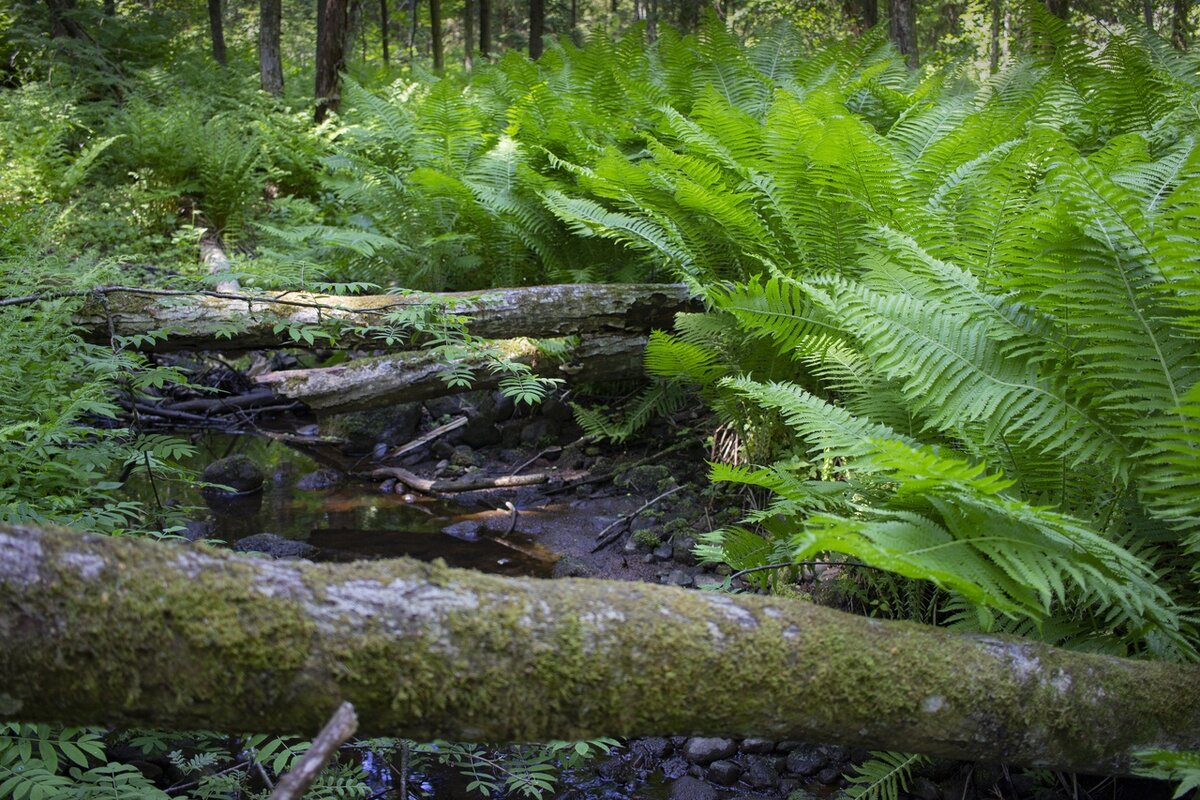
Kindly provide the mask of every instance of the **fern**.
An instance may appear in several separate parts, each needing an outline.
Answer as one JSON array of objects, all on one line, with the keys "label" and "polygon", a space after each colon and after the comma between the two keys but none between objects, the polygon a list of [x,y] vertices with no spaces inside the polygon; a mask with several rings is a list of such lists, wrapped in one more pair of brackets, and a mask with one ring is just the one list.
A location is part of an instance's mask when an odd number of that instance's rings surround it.
[{"label": "fern", "polygon": [[856,767],[854,773],[848,777],[849,785],[846,791],[846,796],[855,800],[898,800],[902,792],[908,791],[913,771],[929,763],[929,759],[923,756],[891,752],[876,751],[871,753],[871,759]]}]

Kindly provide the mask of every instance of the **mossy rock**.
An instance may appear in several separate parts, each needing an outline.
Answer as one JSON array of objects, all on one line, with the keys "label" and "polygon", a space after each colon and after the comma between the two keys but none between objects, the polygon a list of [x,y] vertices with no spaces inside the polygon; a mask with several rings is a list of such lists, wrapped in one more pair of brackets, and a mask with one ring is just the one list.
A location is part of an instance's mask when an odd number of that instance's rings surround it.
[{"label": "mossy rock", "polygon": [[237,493],[248,493],[261,489],[265,479],[263,471],[248,456],[237,454],[212,462],[203,470],[202,479],[208,483],[226,487]]}]

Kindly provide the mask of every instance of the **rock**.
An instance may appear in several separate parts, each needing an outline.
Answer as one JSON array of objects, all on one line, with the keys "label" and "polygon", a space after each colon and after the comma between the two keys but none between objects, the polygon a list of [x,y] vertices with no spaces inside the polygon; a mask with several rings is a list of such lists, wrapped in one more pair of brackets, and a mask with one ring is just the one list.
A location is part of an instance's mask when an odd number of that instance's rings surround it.
[{"label": "rock", "polygon": [[666,466],[656,465],[642,465],[627,470],[617,475],[613,482],[617,486],[630,489],[632,491],[645,494],[655,492],[660,483],[664,482],[671,478],[670,470]]},{"label": "rock", "polygon": [[693,737],[687,739],[682,749],[684,757],[691,763],[705,765],[717,760],[731,756],[736,752],[737,746],[733,739],[710,737]]},{"label": "rock", "polygon": [[470,392],[456,395],[446,395],[429,399],[423,402],[425,409],[436,423],[442,422],[444,417],[451,417],[460,415],[473,409],[482,398],[481,392]]},{"label": "rock", "polygon": [[774,787],[779,783],[780,777],[770,760],[762,758],[755,758],[750,763],[746,775],[746,781],[750,786],[760,789]]},{"label": "rock", "polygon": [[801,745],[787,755],[786,768],[789,773],[805,776],[809,776],[815,774],[825,767],[828,762],[826,756],[820,750]]},{"label": "rock", "polygon": [[781,740],[776,745],[776,752],[785,753],[789,753],[794,750],[805,745],[804,742],[789,740]]},{"label": "rock", "polygon": [[834,767],[827,767],[816,774],[816,780],[820,783],[826,785],[834,785],[838,783],[841,777],[841,771]]},{"label": "rock", "polygon": [[915,779],[909,790],[910,795],[919,800],[940,800],[941,792],[937,784],[928,778],[923,776]]},{"label": "rock", "polygon": [[670,572],[665,581],[668,585],[673,585],[683,587],[687,587],[692,585],[693,579],[692,575],[681,569],[675,569]]},{"label": "rock", "polygon": [[515,401],[511,398],[498,391],[493,391],[479,404],[479,415],[495,422],[503,422],[509,420],[516,411]]},{"label": "rock", "polygon": [[461,442],[473,448],[482,448],[500,443],[502,437],[500,430],[493,421],[482,415],[474,415],[469,419],[467,424],[461,429]]},{"label": "rock", "polygon": [[213,534],[214,526],[210,520],[189,520],[184,525],[184,529],[179,534],[188,541],[193,542],[206,538]]},{"label": "rock", "polygon": [[645,550],[644,549],[637,540],[632,537],[627,537],[622,547],[622,551],[628,555],[634,555]]},{"label": "rock", "polygon": [[[740,752],[751,754],[762,754],[774,752],[775,743],[770,740],[755,738],[749,738],[742,741],[739,746]],[[699,575],[696,580],[699,582]]]},{"label": "rock", "polygon": [[542,416],[560,423],[568,423],[574,421],[574,413],[571,407],[558,394],[552,394],[543,401],[538,411]]},{"label": "rock", "polygon": [[207,483],[220,485],[235,493],[247,493],[261,490],[265,477],[264,472],[246,455],[236,454],[213,462],[204,469],[202,479]]},{"label": "rock", "polygon": [[696,545],[696,539],[689,535],[680,536],[678,535],[671,541],[673,559],[678,563],[690,565],[694,563],[695,559],[692,552]]},{"label": "rock", "polygon": [[388,494],[393,493],[398,483],[398,481],[394,478],[387,478],[379,485],[378,490],[382,493]]},{"label": "rock", "polygon": [[405,443],[415,435],[423,416],[421,403],[409,402],[369,410],[325,416],[320,419],[321,432],[347,441],[347,449],[354,452],[373,452],[375,445],[382,444],[386,448]]},{"label": "rock", "polygon": [[309,491],[323,490],[339,486],[345,479],[345,474],[337,470],[322,468],[301,477],[296,484],[297,489]]},{"label": "rock", "polygon": [[242,552],[254,552],[263,553],[273,558],[307,558],[316,552],[315,548],[304,542],[285,538],[274,533],[260,533],[241,539],[232,546],[233,551]]},{"label": "rock", "polygon": [[841,764],[848,763],[851,759],[851,752],[849,748],[843,746],[826,744],[819,747],[819,751],[823,753],[831,764]]},{"label": "rock", "polygon": [[787,800],[820,800],[819,796],[802,788],[798,788],[790,792],[787,796]]},{"label": "rock", "polygon": [[464,467],[480,467],[484,462],[484,458],[468,445],[457,445],[453,451],[450,458],[450,463],[455,466]]},{"label": "rock", "polygon": [[481,533],[485,532],[485,526],[483,522],[478,520],[463,520],[443,527],[442,533],[464,541],[473,542],[478,540]]},{"label": "rock", "polygon": [[723,786],[731,786],[736,783],[742,772],[742,768],[736,763],[729,760],[722,759],[713,762],[710,764],[706,773],[706,778],[710,781]]},{"label": "rock", "polygon": [[666,780],[674,780],[686,775],[689,766],[687,762],[679,753],[675,753],[663,761],[660,767],[663,775]]},{"label": "rock", "polygon": [[634,752],[657,760],[662,759],[672,752],[673,748],[669,740],[664,737],[646,737],[632,741],[629,748]]},{"label": "rock", "polygon": [[708,587],[719,588],[724,584],[724,578],[718,574],[705,572],[694,575],[694,585],[699,588],[703,589]]},{"label": "rock", "polygon": [[580,577],[589,577],[593,575],[593,570],[585,564],[569,555],[565,555],[556,562],[553,571],[553,578]]},{"label": "rock", "polygon": [[671,545],[667,543],[665,543],[656,547],[652,552],[653,559],[657,561],[667,561],[671,560],[673,553]]},{"label": "rock", "polygon": [[524,446],[534,447],[554,441],[560,435],[561,427],[556,421],[542,417],[530,420],[522,429],[520,435],[520,441]]},{"label": "rock", "polygon": [[703,781],[690,776],[684,776],[673,781],[670,785],[668,792],[668,800],[717,800],[718,795],[717,791]]}]

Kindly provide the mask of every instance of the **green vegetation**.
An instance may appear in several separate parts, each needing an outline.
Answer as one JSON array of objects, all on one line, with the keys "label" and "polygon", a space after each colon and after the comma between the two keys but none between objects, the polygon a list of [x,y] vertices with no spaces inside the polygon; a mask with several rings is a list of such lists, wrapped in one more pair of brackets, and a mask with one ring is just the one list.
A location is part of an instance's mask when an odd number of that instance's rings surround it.
[{"label": "green vegetation", "polygon": [[[254,81],[249,30],[231,29],[231,66],[209,60],[195,8],[121,5],[118,21],[76,8],[88,36],[47,38],[45,10],[24,5],[1,13],[0,270],[6,297],[47,293],[41,302],[0,308],[0,520],[50,522],[116,534],[177,532],[181,511],[127,499],[120,487],[137,470],[158,481],[195,479],[176,464],[192,450],[187,441],[145,431],[128,409],[145,388],[187,383],[185,372],[140,355],[129,341],[87,344],[70,329],[76,290],[123,282],[192,290],[232,277],[248,288],[356,293],[370,288],[450,290],[571,281],[683,281],[707,308],[652,336],[645,361],[657,380],[623,409],[576,409],[589,435],[622,442],[657,414],[674,412],[696,386],[735,441],[739,463],[714,463],[712,479],[749,487],[772,499],[741,522],[702,537],[702,556],[736,570],[835,559],[873,612],[973,631],[1009,632],[1075,648],[1156,659],[1198,660],[1196,573],[1200,551],[1200,228],[1200,61],[1105,8],[1075,29],[1036,4],[1003,11],[1023,37],[987,32],[989,9],[971,4],[949,32],[923,8],[918,20],[927,69],[912,72],[881,27],[815,48],[814,39],[845,29],[844,13],[789,7],[785,23],[757,24],[772,4],[756,0],[720,19],[683,3],[662,15],[695,32],[637,25],[619,34],[582,26],[621,17],[589,6],[567,25],[565,8],[551,8],[551,27],[565,34],[534,63],[514,49],[472,70],[427,71],[418,59],[381,65],[360,19],[365,58],[350,64],[337,117],[312,124],[306,61],[292,55],[312,46],[311,22],[290,32],[285,96],[265,95]],[[138,770],[103,756],[102,731],[12,726],[0,729],[0,795],[19,797],[159,796]],[[189,797],[252,796],[253,769],[286,770],[303,745],[198,733],[176,766],[195,779]],[[494,754],[469,746],[417,751],[471,771],[483,792],[545,793],[562,744],[485,769]],[[917,758],[885,753],[854,780],[853,796],[896,797]],[[389,321],[447,348],[481,346],[444,318]],[[325,796],[366,796],[362,774],[346,764],[323,775]],[[195,255],[201,237],[221,241],[232,255],[232,271],[213,276]],[[1196,785],[1194,758],[1148,754],[1161,773]],[[505,388],[533,403],[546,388],[518,366]],[[121,733],[144,752],[173,746],[161,733]],[[1161,30],[1187,42],[1187,3],[1182,24],[1150,9]],[[524,48],[529,32],[509,24],[496,42]],[[303,328],[295,340],[330,339],[337,331]]]}]

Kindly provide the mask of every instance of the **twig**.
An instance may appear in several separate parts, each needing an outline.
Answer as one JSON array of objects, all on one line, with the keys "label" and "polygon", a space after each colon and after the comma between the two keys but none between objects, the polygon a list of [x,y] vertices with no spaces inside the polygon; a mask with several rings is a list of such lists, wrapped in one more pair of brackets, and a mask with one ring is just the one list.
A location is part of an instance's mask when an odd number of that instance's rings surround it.
[{"label": "twig", "polygon": [[295,800],[301,797],[323,769],[340,746],[353,736],[358,727],[358,720],[353,705],[348,702],[343,702],[329,720],[297,764],[281,778],[269,797],[269,800]]},{"label": "twig", "polygon": [[[670,489],[643,504],[640,508],[631,513],[618,518],[603,529],[597,536],[597,543],[590,552],[594,553],[600,551],[617,539],[622,531],[622,526],[629,523],[641,513],[659,501],[684,488],[682,484]],[[612,534],[608,533],[614,529],[616,530]]]},{"label": "twig", "polygon": [[389,452],[384,456],[383,460],[398,458],[423,446],[442,436],[467,424],[468,418],[464,416],[431,430],[421,436],[406,443]]},{"label": "twig", "polygon": [[660,459],[679,450],[695,444],[692,440],[686,440],[634,462],[620,465],[618,469],[613,470],[597,475],[593,475],[573,481],[565,481],[562,485],[546,490],[545,495],[551,495],[581,486],[604,481],[611,478],[620,471],[632,469]]},{"label": "twig", "polygon": [[551,476],[545,473],[521,476],[504,476],[492,478],[480,477],[469,477],[456,480],[433,480],[421,478],[413,473],[400,467],[381,467],[371,471],[371,477],[377,479],[391,477],[415,490],[425,494],[456,493],[486,489],[521,487],[546,483]]}]

